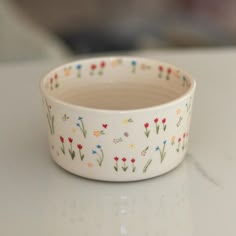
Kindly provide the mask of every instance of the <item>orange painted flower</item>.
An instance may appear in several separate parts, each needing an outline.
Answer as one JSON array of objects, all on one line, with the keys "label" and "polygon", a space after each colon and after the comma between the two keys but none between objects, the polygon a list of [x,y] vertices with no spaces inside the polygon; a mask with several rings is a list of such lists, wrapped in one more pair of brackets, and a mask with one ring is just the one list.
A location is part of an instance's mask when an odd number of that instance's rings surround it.
[{"label": "orange painted flower", "polygon": [[93,134],[95,137],[99,137],[100,135],[100,131],[97,131],[97,130],[93,132]]}]

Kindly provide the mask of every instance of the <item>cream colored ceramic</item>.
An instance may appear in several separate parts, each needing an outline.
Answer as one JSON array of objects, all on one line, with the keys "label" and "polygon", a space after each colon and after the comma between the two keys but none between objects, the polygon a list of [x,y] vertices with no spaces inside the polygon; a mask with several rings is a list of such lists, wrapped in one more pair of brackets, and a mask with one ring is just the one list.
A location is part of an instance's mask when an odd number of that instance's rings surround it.
[{"label": "cream colored ceramic", "polygon": [[45,116],[47,121],[50,149],[53,160],[59,165],[70,172],[87,178],[110,181],[131,181],[149,178],[163,174],[176,167],[183,159],[186,152],[189,139],[189,132],[195,83],[190,76],[178,68],[159,61],[141,58],[121,57],[104,57],[77,61],[59,67],[49,73],[41,82],[41,87]]}]

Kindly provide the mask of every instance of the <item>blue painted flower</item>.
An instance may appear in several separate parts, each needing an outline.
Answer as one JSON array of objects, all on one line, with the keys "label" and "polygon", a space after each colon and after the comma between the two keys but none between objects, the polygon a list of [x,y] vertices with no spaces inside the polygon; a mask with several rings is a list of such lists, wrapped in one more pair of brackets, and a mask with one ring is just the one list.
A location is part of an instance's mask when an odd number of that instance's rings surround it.
[{"label": "blue painted flower", "polygon": [[82,65],[80,64],[79,65],[78,63],[77,68],[79,71],[82,67]]},{"label": "blue painted flower", "polygon": [[101,145],[99,145],[95,146],[99,149],[101,148]]},{"label": "blue painted flower", "polygon": [[94,150],[92,150],[92,154],[96,154],[97,152]]},{"label": "blue painted flower", "polygon": [[78,117],[78,120],[82,120],[84,118],[82,117]]},{"label": "blue painted flower", "polygon": [[157,146],[156,149],[157,152],[159,150],[159,146]]},{"label": "blue painted flower", "polygon": [[167,141],[165,139],[163,142],[164,146],[165,145]]},{"label": "blue painted flower", "polygon": [[138,65],[137,64],[137,62],[135,61],[133,61],[130,63],[134,66]]},{"label": "blue painted flower", "polygon": [[80,127],[80,124],[79,123],[75,124],[79,127]]}]

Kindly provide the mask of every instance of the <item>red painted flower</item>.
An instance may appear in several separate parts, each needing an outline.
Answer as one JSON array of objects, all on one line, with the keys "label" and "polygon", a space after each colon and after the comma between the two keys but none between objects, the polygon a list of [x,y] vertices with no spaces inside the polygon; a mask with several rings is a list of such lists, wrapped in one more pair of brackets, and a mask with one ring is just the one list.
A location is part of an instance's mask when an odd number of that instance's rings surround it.
[{"label": "red painted flower", "polygon": [[95,70],[97,66],[94,64],[92,64],[91,67],[92,70]]},{"label": "red painted flower", "polygon": [[171,74],[171,70],[172,72],[171,68],[168,68],[167,71],[168,74]]},{"label": "red painted flower", "polygon": [[145,123],[144,126],[146,128],[150,127],[149,126],[149,123]]},{"label": "red painted flower", "polygon": [[50,78],[50,82],[52,85],[53,81],[53,78]]},{"label": "red painted flower", "polygon": [[181,142],[181,138],[179,138],[178,140],[179,144]]},{"label": "red painted flower", "polygon": [[55,74],[54,77],[56,80],[58,78],[58,74]]},{"label": "red painted flower", "polygon": [[162,123],[165,124],[166,122],[166,118],[164,118],[163,120],[162,118]]},{"label": "red painted flower", "polygon": [[64,143],[64,139],[61,135],[60,137],[60,141],[63,143]]},{"label": "red painted flower", "polygon": [[163,67],[161,65],[158,67],[159,71],[163,72],[161,71],[163,71]]},{"label": "red painted flower", "polygon": [[158,118],[155,118],[154,121],[154,123],[157,123],[158,122]]},{"label": "red painted flower", "polygon": [[73,141],[73,139],[72,138],[68,138],[68,140],[71,144]]},{"label": "red painted flower", "polygon": [[183,136],[184,139],[186,137],[186,133],[184,133]]},{"label": "red painted flower", "polygon": [[123,162],[126,162],[127,159],[124,157],[122,159]]},{"label": "red painted flower", "polygon": [[80,151],[83,147],[81,144],[78,144],[77,146]]},{"label": "red painted flower", "polygon": [[134,157],[133,159],[132,157],[131,162],[134,163],[135,161]]},{"label": "red painted flower", "polygon": [[105,61],[103,61],[100,63],[100,67],[103,68],[104,68],[106,64]]},{"label": "red painted flower", "polygon": [[117,161],[120,159],[118,157],[114,157],[114,160]]}]

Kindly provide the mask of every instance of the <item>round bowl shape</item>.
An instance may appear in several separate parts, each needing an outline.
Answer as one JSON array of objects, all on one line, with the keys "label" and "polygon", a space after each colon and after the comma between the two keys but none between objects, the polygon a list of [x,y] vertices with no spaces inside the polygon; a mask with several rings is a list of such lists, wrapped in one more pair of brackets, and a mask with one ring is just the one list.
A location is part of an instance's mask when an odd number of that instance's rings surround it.
[{"label": "round bowl shape", "polygon": [[104,57],[77,61],[59,67],[49,73],[41,82],[41,90],[43,98],[43,104],[47,123],[50,149],[53,160],[59,165],[68,171],[83,177],[99,180],[112,181],[131,181],[145,179],[160,175],[169,171],[177,166],[183,159],[186,152],[189,138],[189,130],[192,111],[193,98],[196,85],[194,80],[187,74],[174,66],[151,59],[124,57]]}]

